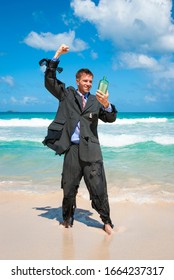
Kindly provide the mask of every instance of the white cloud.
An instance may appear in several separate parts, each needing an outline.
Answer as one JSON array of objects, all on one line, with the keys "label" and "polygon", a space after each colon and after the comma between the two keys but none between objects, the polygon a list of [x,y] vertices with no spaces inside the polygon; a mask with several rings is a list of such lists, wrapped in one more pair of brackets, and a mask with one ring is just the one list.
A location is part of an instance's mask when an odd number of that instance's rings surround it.
[{"label": "white cloud", "polygon": [[157,37],[157,40],[153,42],[152,47],[153,49],[160,50],[168,52],[173,52],[174,50],[174,32],[171,32],[171,34],[164,35],[159,37],[158,39]]},{"label": "white cloud", "polygon": [[169,63],[168,66],[163,68],[162,71],[156,72],[155,75],[158,79],[168,79],[166,80],[174,79],[174,63]]},{"label": "white cloud", "polygon": [[98,53],[96,53],[96,52],[92,50],[90,54],[91,54],[92,59],[94,59],[94,60],[98,58]]},{"label": "white cloud", "polygon": [[62,20],[66,26],[71,26],[71,29],[73,25],[73,29],[76,28],[77,24],[74,18],[75,17],[70,16],[67,14],[63,14],[62,16]]},{"label": "white cloud", "polygon": [[21,101],[21,102],[26,105],[27,104],[32,104],[35,103],[33,104],[39,103],[39,101],[36,97],[26,96],[22,98],[24,99]]},{"label": "white cloud", "polygon": [[6,76],[4,76],[0,77],[0,82],[2,82],[9,85],[9,86],[13,86],[14,84],[14,78],[12,76],[8,75]]},{"label": "white cloud", "polygon": [[[154,82],[154,84],[159,84],[162,88],[162,84],[164,83],[164,81],[168,82],[173,83],[174,75],[174,62],[172,62],[172,56],[170,55],[164,55],[164,56],[159,58],[158,61],[158,65],[154,70],[156,71],[151,72]],[[161,82],[162,80],[163,82],[163,83]]]},{"label": "white cloud", "polygon": [[18,102],[16,98],[12,96],[10,99],[10,102],[14,104],[16,104]]},{"label": "white cloud", "polygon": [[81,39],[75,38],[75,32],[70,30],[67,34],[67,32],[57,34],[53,34],[49,32],[45,33],[41,33],[39,34],[33,31],[32,30],[24,40],[25,43],[30,46],[34,48],[41,49],[47,51],[53,51],[57,50],[57,49],[62,42],[70,46],[70,50],[74,52],[81,51],[82,51],[88,48],[88,45],[83,41]]},{"label": "white cloud", "polygon": [[45,16],[43,12],[44,11],[34,11],[32,14],[33,17],[35,21],[41,21],[39,22],[45,21]]},{"label": "white cloud", "polygon": [[131,0],[127,1],[119,0],[100,0],[97,6],[92,0],[71,0],[71,6],[74,10],[74,14],[83,20],[87,20],[95,25],[101,39],[109,39],[113,42],[115,46],[119,47],[127,51],[132,49],[137,50],[140,52],[156,50],[154,51],[174,51],[174,26],[172,22],[171,15],[172,1],[168,0]]},{"label": "white cloud", "polygon": [[25,96],[19,99],[15,98],[17,97],[11,96],[10,99],[10,103],[15,104],[22,105],[35,104],[40,103],[39,100],[35,97],[29,96]]},{"label": "white cloud", "polygon": [[166,93],[162,93],[157,91],[155,92],[153,93],[155,94],[151,94],[145,95],[144,99],[146,103],[151,103],[166,102],[171,101],[170,96],[171,95],[165,92]]},{"label": "white cloud", "polygon": [[157,102],[157,97],[152,95],[146,95],[145,98],[144,98],[147,103]]},{"label": "white cloud", "polygon": [[120,55],[114,59],[113,66],[115,68],[132,68],[130,69],[136,68],[140,68],[153,69],[153,70],[158,68],[159,66],[157,60],[156,60],[152,57],[143,54],[139,54],[128,52],[123,52],[125,53],[120,53]]}]

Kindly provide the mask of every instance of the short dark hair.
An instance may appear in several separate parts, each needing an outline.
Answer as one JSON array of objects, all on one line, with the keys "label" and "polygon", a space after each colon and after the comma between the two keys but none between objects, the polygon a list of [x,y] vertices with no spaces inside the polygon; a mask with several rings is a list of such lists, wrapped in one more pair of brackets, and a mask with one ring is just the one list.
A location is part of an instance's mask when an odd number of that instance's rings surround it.
[{"label": "short dark hair", "polygon": [[79,70],[78,70],[76,74],[76,79],[80,79],[81,75],[84,73],[93,77],[94,77],[93,73],[88,69],[87,68],[83,68]]}]

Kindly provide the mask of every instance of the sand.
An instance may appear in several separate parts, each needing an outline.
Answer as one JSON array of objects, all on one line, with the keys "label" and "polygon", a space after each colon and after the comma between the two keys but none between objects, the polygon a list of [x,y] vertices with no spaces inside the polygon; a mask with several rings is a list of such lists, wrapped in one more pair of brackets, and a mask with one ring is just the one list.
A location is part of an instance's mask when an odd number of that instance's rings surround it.
[{"label": "sand", "polygon": [[15,192],[9,192],[1,191],[0,198],[0,223],[1,227],[0,234],[0,259],[3,260],[174,260],[174,203],[135,204],[128,201],[122,202],[115,202],[110,204],[111,210],[111,216],[115,226],[113,235],[109,236],[102,230],[102,224],[98,215],[91,207],[90,201],[83,198],[79,193],[77,197],[77,206],[74,224],[72,228],[67,229],[58,224],[62,220],[61,211],[62,191],[38,194],[39,193]]}]

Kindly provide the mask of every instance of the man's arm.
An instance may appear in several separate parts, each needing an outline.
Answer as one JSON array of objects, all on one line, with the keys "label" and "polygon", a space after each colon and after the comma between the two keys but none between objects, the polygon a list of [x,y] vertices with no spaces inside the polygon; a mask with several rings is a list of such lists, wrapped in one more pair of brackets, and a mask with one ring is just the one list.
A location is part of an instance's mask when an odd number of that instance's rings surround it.
[{"label": "man's arm", "polygon": [[45,74],[45,86],[49,92],[53,94],[54,96],[60,100],[61,100],[64,94],[64,89],[65,85],[61,81],[57,80],[56,75],[56,70],[59,63],[59,57],[63,54],[67,53],[69,51],[69,47],[67,45],[63,44],[58,48],[58,49],[47,67]]},{"label": "man's arm", "polygon": [[103,120],[101,121],[108,123],[106,122],[110,123],[114,122],[116,120],[117,114],[117,110],[113,104],[110,104],[110,110],[107,110],[107,107],[106,109],[100,108],[99,117],[99,119]]}]

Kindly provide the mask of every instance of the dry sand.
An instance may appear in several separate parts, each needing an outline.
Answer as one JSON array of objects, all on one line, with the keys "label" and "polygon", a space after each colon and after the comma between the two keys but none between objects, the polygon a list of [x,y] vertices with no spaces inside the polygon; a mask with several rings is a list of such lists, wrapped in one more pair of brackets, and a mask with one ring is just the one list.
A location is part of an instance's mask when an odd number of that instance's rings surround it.
[{"label": "dry sand", "polygon": [[83,199],[79,194],[77,198],[77,206],[74,224],[72,228],[67,229],[58,224],[61,220],[61,210],[62,192],[53,192],[45,194],[39,194],[20,192],[7,192],[1,191],[0,200],[0,233],[0,259],[3,260],[100,260],[174,260],[174,204],[170,203],[148,204],[136,204],[128,202],[116,203],[111,203],[111,216],[115,226],[113,235],[109,236],[102,230],[102,224],[98,215],[91,207],[90,201]]}]

